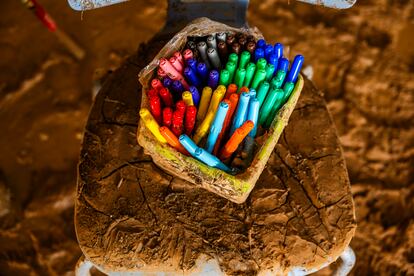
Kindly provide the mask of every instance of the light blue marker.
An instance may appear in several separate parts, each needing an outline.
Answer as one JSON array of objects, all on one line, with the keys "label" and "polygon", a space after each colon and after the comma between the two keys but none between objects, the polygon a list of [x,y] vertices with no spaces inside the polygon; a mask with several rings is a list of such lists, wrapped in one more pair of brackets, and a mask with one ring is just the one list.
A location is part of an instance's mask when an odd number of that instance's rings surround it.
[{"label": "light blue marker", "polygon": [[250,97],[249,93],[243,92],[240,96],[239,102],[237,108],[233,121],[232,128],[231,126],[230,137],[234,132],[237,128],[239,128],[245,121],[246,116],[247,118],[247,114]]},{"label": "light blue marker", "polygon": [[200,161],[211,167],[217,168],[226,172],[231,172],[231,169],[228,167],[215,156],[205,150],[201,148],[198,148],[195,153],[194,157]]},{"label": "light blue marker", "polygon": [[212,153],[218,137],[222,129],[225,118],[229,108],[228,104],[224,102],[220,102],[219,106],[212,124],[210,130],[210,132],[207,139],[205,148],[207,152]]},{"label": "light blue marker", "polygon": [[198,148],[198,147],[195,143],[190,137],[185,134],[183,134],[179,136],[179,141],[188,152],[193,156],[194,156],[196,151]]},{"label": "light blue marker", "polygon": [[249,93],[250,98],[250,102],[251,100],[256,98],[256,90],[254,89],[250,89],[248,93]]},{"label": "light blue marker", "polygon": [[251,100],[249,104],[249,108],[248,113],[247,120],[251,120],[254,124],[254,126],[253,128],[248,135],[254,138],[256,135],[257,131],[257,127],[258,119],[259,115],[260,103],[258,99],[255,98]]}]

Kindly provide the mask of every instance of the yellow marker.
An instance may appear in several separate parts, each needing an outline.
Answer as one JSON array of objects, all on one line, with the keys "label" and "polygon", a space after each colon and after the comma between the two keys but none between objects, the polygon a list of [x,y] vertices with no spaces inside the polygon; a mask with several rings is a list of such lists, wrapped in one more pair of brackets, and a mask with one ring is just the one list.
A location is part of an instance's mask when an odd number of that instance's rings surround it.
[{"label": "yellow marker", "polygon": [[204,138],[210,129],[212,122],[214,118],[215,113],[211,112],[208,112],[207,116],[205,118],[197,129],[194,136],[193,137],[193,141],[197,144]]},{"label": "yellow marker", "polygon": [[206,86],[202,91],[202,95],[200,101],[197,114],[197,119],[198,121],[202,121],[205,117],[209,106],[212,94],[212,90],[210,87]]},{"label": "yellow marker", "polygon": [[219,85],[214,92],[212,98],[207,112],[213,112],[213,114],[215,114],[217,110],[219,104],[222,100],[224,96],[226,91],[226,87],[222,85]]},{"label": "yellow marker", "polygon": [[189,106],[193,106],[194,104],[191,92],[187,91],[186,91],[182,93],[182,98],[186,105]]},{"label": "yellow marker", "polygon": [[139,113],[140,116],[145,125],[150,131],[157,139],[159,142],[163,143],[167,143],[166,139],[163,137],[159,130],[160,127],[150,112],[147,108],[142,108]]}]

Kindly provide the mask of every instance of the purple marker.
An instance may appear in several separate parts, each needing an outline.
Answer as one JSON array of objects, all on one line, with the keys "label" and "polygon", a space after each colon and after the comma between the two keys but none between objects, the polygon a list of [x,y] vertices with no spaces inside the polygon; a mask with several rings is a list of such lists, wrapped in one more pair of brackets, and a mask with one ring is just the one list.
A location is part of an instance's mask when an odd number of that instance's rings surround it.
[{"label": "purple marker", "polygon": [[164,77],[163,82],[163,86],[166,88],[170,89],[173,82],[169,77]]},{"label": "purple marker", "polygon": [[216,70],[211,70],[209,74],[208,83],[207,85],[213,90],[215,90],[217,88],[219,80],[219,72]]},{"label": "purple marker", "polygon": [[200,100],[200,95],[198,89],[194,86],[190,86],[189,90],[192,95],[193,102],[196,107],[198,107]]},{"label": "purple marker", "polygon": [[177,80],[173,81],[173,82],[171,86],[172,91],[174,92],[174,96],[177,95],[180,97],[181,97],[181,94],[184,90],[184,88],[181,82]]}]

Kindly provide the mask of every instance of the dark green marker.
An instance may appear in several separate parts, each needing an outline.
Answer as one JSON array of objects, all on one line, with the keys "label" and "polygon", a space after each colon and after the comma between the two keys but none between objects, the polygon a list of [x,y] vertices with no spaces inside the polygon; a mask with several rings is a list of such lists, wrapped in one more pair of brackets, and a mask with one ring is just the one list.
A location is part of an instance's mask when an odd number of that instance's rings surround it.
[{"label": "dark green marker", "polygon": [[282,98],[283,100],[284,91],[281,89],[272,89],[268,94],[260,110],[259,123],[259,125],[261,125],[265,127],[265,123],[267,123],[267,119],[271,113],[273,108],[279,99],[279,102]]},{"label": "dark green marker", "polygon": [[266,76],[266,71],[263,69],[258,69],[260,70],[256,70],[256,72],[254,76],[253,80],[250,86],[250,88],[257,89],[257,88],[261,82],[265,80]]},{"label": "dark green marker", "polygon": [[230,82],[230,74],[228,70],[224,69],[222,70],[221,70],[220,74],[219,85],[223,85],[227,87]]},{"label": "dark green marker", "polygon": [[236,64],[234,62],[229,61],[226,65],[226,69],[229,73],[230,74],[229,79],[229,83],[232,83],[233,81],[234,76],[236,69]]},{"label": "dark green marker", "polygon": [[257,61],[256,66],[258,70],[265,70],[267,62],[265,58],[261,58]]},{"label": "dark green marker", "polygon": [[239,68],[236,70],[234,83],[235,83],[237,87],[237,91],[239,91],[242,86],[245,79],[246,73],[246,69],[240,68]]},{"label": "dark green marker", "polygon": [[274,70],[275,72],[275,67],[274,65],[269,63],[270,64],[267,64],[265,69],[266,73],[266,81],[270,81],[273,76]]},{"label": "dark green marker", "polygon": [[259,102],[259,106],[261,106],[263,103],[269,90],[270,86],[270,85],[267,81],[263,81],[265,82],[262,82],[257,91],[257,98]]}]

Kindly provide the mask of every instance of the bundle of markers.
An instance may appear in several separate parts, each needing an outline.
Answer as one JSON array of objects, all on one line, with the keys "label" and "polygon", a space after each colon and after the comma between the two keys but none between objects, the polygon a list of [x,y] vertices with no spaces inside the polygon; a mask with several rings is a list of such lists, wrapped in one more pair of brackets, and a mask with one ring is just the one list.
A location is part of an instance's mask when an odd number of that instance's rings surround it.
[{"label": "bundle of markers", "polygon": [[234,34],[221,32],[207,37],[188,37],[184,50],[175,52],[170,58],[160,58],[156,78],[152,79],[150,88],[147,92],[149,107],[140,109],[140,116],[145,125],[159,142],[168,144],[184,155],[191,156],[211,167],[217,168],[229,173],[234,173],[248,167],[252,161],[257,144],[255,138],[257,134],[263,135],[270,126],[278,111],[292,93],[304,60],[303,56],[297,54],[289,68],[289,60],[283,56],[283,45],[279,43],[272,45],[261,39],[256,42],[254,37],[241,33]]}]

